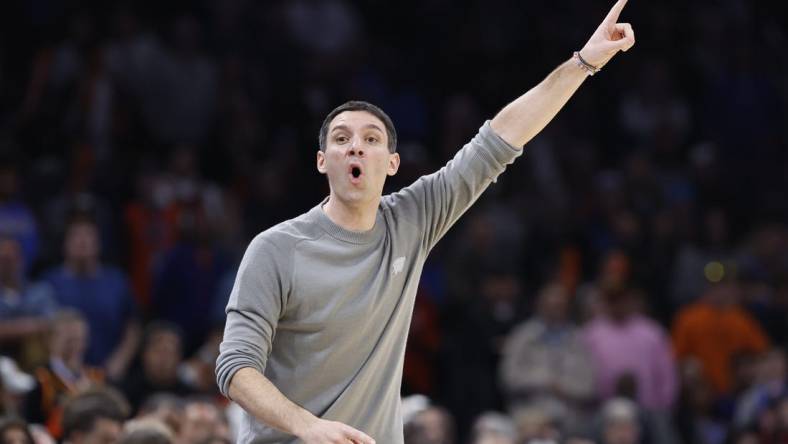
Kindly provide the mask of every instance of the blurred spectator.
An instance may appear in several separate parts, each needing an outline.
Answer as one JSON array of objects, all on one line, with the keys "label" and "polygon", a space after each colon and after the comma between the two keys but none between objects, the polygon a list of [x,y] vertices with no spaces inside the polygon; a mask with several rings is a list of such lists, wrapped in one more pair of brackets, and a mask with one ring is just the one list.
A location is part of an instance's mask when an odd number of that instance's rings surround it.
[{"label": "blurred spectator", "polygon": [[512,413],[517,431],[517,443],[556,443],[561,437],[561,433],[560,426],[545,412],[538,408],[527,407],[516,410]]},{"label": "blurred spectator", "polygon": [[173,153],[172,166],[172,180],[178,208],[177,219],[177,240],[171,247],[162,253],[153,271],[153,289],[150,314],[154,317],[175,323],[182,329],[185,355],[191,355],[203,342],[214,323],[213,312],[216,297],[224,276],[232,262],[218,246],[216,241],[217,225],[221,225],[221,215],[224,211],[224,205],[220,195],[211,187],[204,184],[199,175],[196,154],[193,150],[182,148]]},{"label": "blurred spectator", "polygon": [[24,397],[35,387],[35,379],[30,375],[21,371],[14,360],[8,357],[0,356],[0,416],[11,414],[18,415],[22,413]]},{"label": "blurred spectator", "polygon": [[186,401],[183,410],[183,422],[178,435],[177,440],[179,444],[201,444],[216,439],[229,441],[229,430],[227,421],[223,413],[215,403],[206,398],[191,398]]},{"label": "blurred spectator", "polygon": [[39,424],[29,424],[28,426],[34,439],[35,444],[57,444],[57,441],[51,435],[43,425]]},{"label": "blurred spectator", "polygon": [[570,294],[559,284],[551,284],[541,289],[536,303],[537,307],[534,317],[515,328],[506,341],[500,368],[500,376],[511,410],[522,404],[540,409],[568,428],[576,427],[584,404],[594,398],[594,371],[591,358],[569,313]]},{"label": "blurred spectator", "polygon": [[710,384],[703,376],[700,363],[695,359],[688,359],[681,364],[681,378],[682,382],[680,396],[675,415],[675,421],[678,432],[684,442],[689,442],[703,444],[722,444],[726,436],[727,428],[724,420],[720,418],[715,403],[716,399]]},{"label": "blurred spectator", "polygon": [[67,397],[78,394],[90,388],[103,383],[104,377],[102,370],[85,365],[84,360],[85,351],[89,340],[89,328],[84,317],[78,312],[72,309],[64,309],[56,314],[52,322],[49,346],[50,354],[49,361],[46,365],[36,369],[35,373],[37,384],[26,398],[25,417],[32,422],[45,424],[52,435],[57,438],[62,437],[61,422],[63,403]]},{"label": "blurred spectator", "polygon": [[641,65],[642,72],[639,77],[639,82],[634,89],[625,94],[619,109],[619,120],[622,128],[628,133],[639,143],[648,143],[657,144],[652,149],[659,148],[659,142],[666,143],[668,138],[671,144],[679,146],[683,143],[692,123],[689,106],[686,100],[675,90],[674,77],[670,67],[664,60],[646,60]]},{"label": "blurred spectator", "polygon": [[740,428],[746,428],[754,425],[758,416],[763,409],[767,408],[769,404],[775,400],[788,396],[788,364],[785,352],[780,349],[773,349],[759,358],[757,376],[754,385],[739,398],[735,415],[734,425]]},{"label": "blurred spectator", "polygon": [[753,430],[739,430],[731,432],[731,433],[726,443],[735,444],[761,444],[757,431]]},{"label": "blurred spectator", "polygon": [[443,408],[433,406],[429,406],[415,415],[405,424],[404,437],[405,444],[455,444],[455,439],[454,420],[449,412]]},{"label": "blurred spectator", "polygon": [[138,419],[129,421],[124,424],[122,435],[118,441],[119,444],[172,444],[176,441],[173,433],[166,424],[156,419],[149,418],[147,419]]},{"label": "blurred spectator", "polygon": [[644,435],[639,417],[637,405],[633,402],[629,400],[620,398],[614,398],[605,403],[602,409],[601,416],[601,423],[600,444],[639,444],[644,443]]},{"label": "blurred spectator", "polygon": [[298,213],[300,207],[288,192],[288,168],[283,168],[280,162],[266,162],[255,166],[252,174],[249,193],[244,202],[243,214],[245,222],[245,234],[249,239],[262,231],[277,224],[283,219]]},{"label": "blurred spectator", "polygon": [[765,282],[775,284],[780,284],[788,271],[788,228],[783,224],[764,223],[747,235],[743,242],[740,250],[741,254],[740,264],[742,277],[755,282]]},{"label": "blurred spectator", "polygon": [[676,307],[693,302],[703,293],[707,283],[704,268],[710,263],[720,258],[726,259],[732,256],[730,241],[730,231],[729,222],[725,212],[719,208],[713,208],[704,212],[702,222],[698,228],[697,241],[683,245],[676,254],[672,279],[671,296]]},{"label": "blurred spectator", "polygon": [[108,388],[90,390],[79,394],[68,400],[64,408],[62,424],[63,432],[63,440],[72,444],[107,444],[117,442],[121,434],[123,423],[129,414],[129,407],[122,395],[116,391]]},{"label": "blurred spectator", "polygon": [[593,359],[599,393],[603,400],[616,396],[623,396],[634,400],[646,410],[666,413],[674,403],[678,388],[676,369],[668,337],[664,329],[642,313],[642,308],[634,290],[618,287],[603,288],[604,314],[592,320],[584,327],[583,338]]},{"label": "blurred spectator", "polygon": [[27,273],[36,258],[39,246],[39,238],[37,226],[34,215],[27,205],[20,200],[17,194],[18,188],[18,174],[16,165],[5,159],[0,159],[0,237],[8,237],[16,240],[21,248],[23,263],[22,273]]},{"label": "blurred spectator", "polygon": [[[343,0],[332,0],[318,3],[302,0],[287,3],[285,10],[285,18],[290,37],[303,49],[317,55],[328,56],[346,56],[352,45],[363,37],[360,33],[361,23],[351,3]],[[329,60],[336,60],[336,57],[332,59],[325,57]]]},{"label": "blurred spectator", "polygon": [[517,434],[514,422],[507,416],[493,412],[488,412],[477,418],[473,425],[472,432],[471,444],[517,444]]},{"label": "blurred spectator", "polygon": [[755,386],[758,381],[759,376],[762,353],[754,353],[744,352],[734,356],[732,360],[732,373],[733,379],[731,391],[722,397],[715,398],[716,403],[715,408],[718,414],[727,422],[731,421],[735,415],[737,400],[741,398],[748,390]]},{"label": "blurred spectator", "polygon": [[171,184],[162,174],[144,170],[137,179],[137,199],[127,204],[124,210],[124,219],[128,232],[129,274],[137,301],[144,310],[148,309],[151,299],[153,272],[154,265],[163,253],[174,244],[176,236],[178,208],[174,201],[174,192]]},{"label": "blurred spectator", "polygon": [[214,122],[217,88],[217,74],[214,59],[202,50],[202,24],[191,14],[180,14],[166,29],[169,45],[164,45],[154,33],[140,32],[136,27],[136,17],[126,12],[122,18],[122,37],[109,46],[107,53],[109,69],[118,80],[123,91],[130,95],[139,112],[139,118],[144,125],[144,131],[151,134],[156,141],[167,143],[198,143],[204,140]]},{"label": "blurred spectator", "polygon": [[100,262],[100,246],[97,228],[94,222],[86,219],[77,219],[70,222],[64,243],[65,260],[63,264],[46,273],[45,278],[54,288],[55,298],[60,305],[77,309],[83,313],[92,333],[85,358],[88,364],[105,368],[109,379],[117,380],[124,374],[136,350],[139,340],[140,328],[136,318],[134,301],[126,278],[122,271]]},{"label": "blurred spectator", "polygon": [[738,252],[741,279],[740,280],[742,296],[741,303],[756,319],[773,341],[784,346],[788,345],[788,329],[784,328],[788,320],[788,252],[788,229],[783,225],[767,224],[758,228],[748,235]]},{"label": "blurred spectator", "polygon": [[429,296],[424,286],[420,284],[414,306],[405,354],[405,358],[403,370],[403,393],[419,393],[429,396],[434,396],[437,378],[436,371],[437,354],[439,350],[441,341],[440,315],[439,309]]},{"label": "blurred spectator", "polygon": [[[482,208],[473,209],[464,227],[463,234],[451,247],[452,251],[447,261],[448,274],[453,277],[447,283],[451,299],[459,303],[475,303],[482,286],[482,280],[490,274],[505,275],[515,274],[514,270],[519,270],[519,243],[516,235],[506,236],[511,231],[516,231],[509,226],[519,223],[506,217],[498,218],[502,214],[498,214],[491,208]],[[499,259],[503,256],[507,257],[505,264]]]},{"label": "blurred spectator", "polygon": [[40,221],[46,242],[42,249],[41,259],[47,264],[55,263],[61,256],[61,243],[69,226],[66,222],[79,218],[93,220],[96,226],[104,259],[117,260],[116,215],[110,203],[92,190],[99,174],[107,174],[101,166],[96,164],[95,154],[91,147],[80,144],[72,149],[66,162],[68,176],[64,178],[65,183],[55,191],[54,195],[48,197],[41,211]]},{"label": "blurred spectator", "polygon": [[13,417],[4,417],[0,416],[0,444],[34,444],[35,442],[26,422],[21,419]]},{"label": "blurred spectator", "polygon": [[757,421],[757,425],[752,428],[757,435],[759,444],[780,444],[788,442],[788,397],[784,396],[770,401],[767,407],[761,410],[758,415]]},{"label": "blurred spectator", "polygon": [[[476,416],[487,410],[503,410],[503,400],[497,376],[499,362],[502,355],[504,342],[512,328],[522,319],[523,301],[520,276],[506,263],[499,266],[489,266],[480,273],[479,280],[472,288],[477,292],[475,297],[464,303],[455,300],[446,311],[445,338],[441,343],[441,355],[445,371],[444,376],[440,379],[441,401],[452,407],[452,413],[457,421],[458,432],[464,437]],[[478,381],[469,386],[467,381]],[[475,351],[469,355],[468,350]]]},{"label": "blurred spectator", "polygon": [[618,289],[626,287],[631,279],[631,265],[630,260],[626,253],[617,249],[607,253],[603,258],[595,281],[587,282],[581,285],[578,289],[577,295],[581,313],[581,322],[586,323],[604,316],[607,310],[604,294],[606,289]]},{"label": "blurred spectator", "polygon": [[672,331],[674,346],[677,359],[682,360],[697,358],[701,364],[704,377],[710,382],[716,396],[727,394],[733,389],[733,361],[736,356],[747,353],[757,354],[766,350],[768,346],[768,339],[761,328],[750,315],[739,306],[740,288],[735,276],[735,270],[732,265],[718,262],[710,262],[706,267],[706,276],[712,281],[700,300],[679,310],[676,317]]},{"label": "blurred spectator", "polygon": [[218,394],[218,389],[215,380],[215,362],[219,355],[219,347],[223,333],[221,327],[214,327],[208,331],[206,339],[192,355],[189,359],[179,365],[178,374],[180,379],[190,390],[199,392],[205,394]]},{"label": "blurred spectator", "polygon": [[776,413],[778,426],[777,427],[777,433],[773,441],[777,443],[785,443],[788,439],[788,396],[782,396],[776,406]]},{"label": "blurred spectator", "polygon": [[42,335],[46,332],[48,319],[54,312],[56,305],[52,296],[51,286],[27,282],[25,274],[21,249],[19,244],[16,240],[5,237],[0,237],[0,352],[24,361],[29,364],[34,357],[36,346],[40,344]]},{"label": "blurred spectator", "polygon": [[137,414],[137,418],[143,419],[150,418],[164,423],[174,434],[178,435],[182,426],[183,420],[183,402],[181,398],[168,393],[158,393],[147,398],[142,404]]},{"label": "blurred spectator", "polygon": [[193,391],[178,378],[178,368],[182,360],[182,346],[180,330],[175,325],[165,322],[153,322],[146,327],[145,333],[140,353],[140,368],[129,372],[121,385],[133,412],[137,411],[145,399],[156,393],[165,392],[180,396],[188,395]]}]

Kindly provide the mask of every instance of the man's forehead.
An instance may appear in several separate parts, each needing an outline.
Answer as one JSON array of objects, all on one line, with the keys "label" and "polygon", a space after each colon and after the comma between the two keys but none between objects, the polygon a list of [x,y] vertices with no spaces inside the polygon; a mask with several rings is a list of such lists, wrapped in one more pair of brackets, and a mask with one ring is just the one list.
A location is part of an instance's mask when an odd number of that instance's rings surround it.
[{"label": "man's forehead", "polygon": [[344,111],[335,116],[328,127],[330,132],[340,125],[352,128],[362,128],[371,125],[377,127],[380,131],[384,131],[385,126],[381,120],[370,112],[362,110],[357,110],[353,111]]}]

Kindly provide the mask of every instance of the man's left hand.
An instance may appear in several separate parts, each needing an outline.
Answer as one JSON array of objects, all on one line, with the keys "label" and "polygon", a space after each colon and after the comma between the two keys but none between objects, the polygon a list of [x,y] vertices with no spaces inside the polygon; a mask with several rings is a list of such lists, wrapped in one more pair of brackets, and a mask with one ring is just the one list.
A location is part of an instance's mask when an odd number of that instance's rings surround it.
[{"label": "man's left hand", "polygon": [[617,23],[620,14],[628,0],[618,0],[585,45],[580,51],[580,56],[588,63],[597,68],[601,68],[619,51],[626,51],[634,45],[635,41],[635,37],[633,29],[630,23]]}]

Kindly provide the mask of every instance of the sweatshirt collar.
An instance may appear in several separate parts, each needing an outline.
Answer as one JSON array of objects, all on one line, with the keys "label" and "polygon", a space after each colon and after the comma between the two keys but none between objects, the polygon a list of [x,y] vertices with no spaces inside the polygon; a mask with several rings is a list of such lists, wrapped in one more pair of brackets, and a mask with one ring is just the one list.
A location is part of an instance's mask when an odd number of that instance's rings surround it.
[{"label": "sweatshirt collar", "polygon": [[323,209],[323,205],[329,200],[327,196],[322,202],[313,208],[310,212],[312,216],[324,231],[336,239],[355,244],[366,244],[374,241],[378,239],[382,236],[384,229],[384,220],[379,207],[376,216],[376,220],[373,228],[367,231],[355,231],[346,229],[336,224],[328,217]]}]

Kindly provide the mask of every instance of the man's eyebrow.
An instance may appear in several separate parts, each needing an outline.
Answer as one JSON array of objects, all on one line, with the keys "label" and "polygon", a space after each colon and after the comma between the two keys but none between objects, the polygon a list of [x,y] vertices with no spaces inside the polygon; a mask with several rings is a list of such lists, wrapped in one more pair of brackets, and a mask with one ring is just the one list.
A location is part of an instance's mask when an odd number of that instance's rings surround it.
[{"label": "man's eyebrow", "polygon": [[[350,131],[349,127],[343,124],[338,124],[340,125],[337,125],[331,129],[331,133],[332,133],[338,130],[349,131]],[[374,129],[380,131],[381,133],[384,132],[378,125],[371,123],[369,123],[362,128],[365,129]]]},{"label": "man's eyebrow", "polygon": [[381,132],[383,132],[383,131],[378,125],[371,123],[364,126],[365,129],[375,129]]}]

